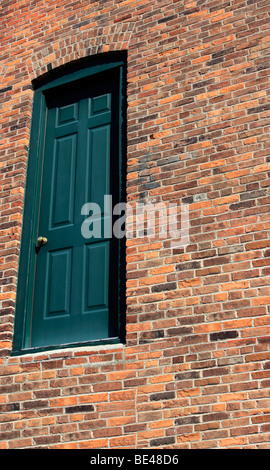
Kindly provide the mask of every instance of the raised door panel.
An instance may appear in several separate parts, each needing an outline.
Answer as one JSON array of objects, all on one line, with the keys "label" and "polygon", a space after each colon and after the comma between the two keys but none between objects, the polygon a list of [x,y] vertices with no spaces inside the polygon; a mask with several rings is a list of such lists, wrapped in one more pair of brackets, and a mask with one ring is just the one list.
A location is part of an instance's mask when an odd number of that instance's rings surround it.
[{"label": "raised door panel", "polygon": [[94,243],[86,246],[85,265],[85,312],[90,312],[94,310],[108,309],[108,295],[109,267],[109,252],[110,244],[107,240],[107,242]]},{"label": "raised door panel", "polygon": [[45,318],[51,317],[50,318],[62,315],[70,315],[71,296],[72,264],[72,248],[48,253],[46,279],[45,288],[48,292],[48,296],[45,297],[47,301],[45,309]]}]

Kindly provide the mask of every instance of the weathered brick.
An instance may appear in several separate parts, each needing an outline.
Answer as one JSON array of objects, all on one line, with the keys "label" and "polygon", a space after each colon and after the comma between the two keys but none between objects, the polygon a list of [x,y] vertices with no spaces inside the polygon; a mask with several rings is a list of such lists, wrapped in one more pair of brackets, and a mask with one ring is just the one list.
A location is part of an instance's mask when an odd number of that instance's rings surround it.
[{"label": "weathered brick", "polygon": [[65,412],[69,414],[70,413],[83,413],[90,412],[94,411],[94,406],[92,405],[76,405],[78,406],[73,406],[67,407],[65,408]]},{"label": "weathered brick", "polygon": [[224,331],[213,333],[210,334],[210,340],[213,341],[224,340],[238,337],[239,334],[238,331],[232,330],[230,331]]}]

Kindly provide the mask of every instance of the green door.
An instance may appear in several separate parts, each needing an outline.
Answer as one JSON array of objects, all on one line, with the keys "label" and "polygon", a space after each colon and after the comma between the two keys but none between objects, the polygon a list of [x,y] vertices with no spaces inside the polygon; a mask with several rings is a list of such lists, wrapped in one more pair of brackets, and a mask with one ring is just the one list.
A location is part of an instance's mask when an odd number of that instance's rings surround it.
[{"label": "green door", "polygon": [[112,72],[103,79],[99,76],[86,79],[47,91],[46,95],[47,113],[39,217],[37,235],[47,239],[47,243],[37,249],[30,340],[30,347],[39,347],[61,345],[116,337],[118,333],[117,306],[117,284],[118,280],[117,253],[118,242],[111,238],[105,238],[103,230],[99,238],[83,238],[81,230],[82,223],[85,218],[81,213],[83,205],[90,202],[98,204],[101,210],[100,221],[102,229],[110,214],[104,212],[104,195],[112,195],[112,205],[119,199],[119,85],[116,73]]}]

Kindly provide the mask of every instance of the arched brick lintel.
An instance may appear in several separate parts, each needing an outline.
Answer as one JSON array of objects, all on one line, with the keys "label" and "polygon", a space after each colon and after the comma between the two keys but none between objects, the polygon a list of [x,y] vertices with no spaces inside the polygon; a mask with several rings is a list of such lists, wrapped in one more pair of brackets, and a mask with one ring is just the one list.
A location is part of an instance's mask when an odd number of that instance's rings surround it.
[{"label": "arched brick lintel", "polygon": [[134,24],[127,24],[123,23],[102,29],[98,28],[83,34],[68,36],[49,46],[33,53],[31,57],[27,60],[28,70],[31,82],[40,76],[52,70],[82,58],[119,51],[127,51],[132,37],[132,33],[134,28]]}]

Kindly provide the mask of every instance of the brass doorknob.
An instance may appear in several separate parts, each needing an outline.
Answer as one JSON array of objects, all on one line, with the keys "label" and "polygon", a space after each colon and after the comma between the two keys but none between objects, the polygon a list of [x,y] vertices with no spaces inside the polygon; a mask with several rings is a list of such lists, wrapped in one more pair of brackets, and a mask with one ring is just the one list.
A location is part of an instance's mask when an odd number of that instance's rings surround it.
[{"label": "brass doorknob", "polygon": [[47,238],[43,237],[39,236],[41,237],[38,237],[37,241],[39,245],[40,246],[44,246],[47,242]]}]

